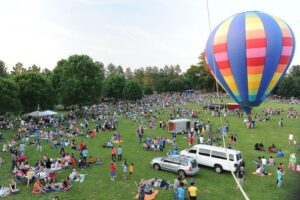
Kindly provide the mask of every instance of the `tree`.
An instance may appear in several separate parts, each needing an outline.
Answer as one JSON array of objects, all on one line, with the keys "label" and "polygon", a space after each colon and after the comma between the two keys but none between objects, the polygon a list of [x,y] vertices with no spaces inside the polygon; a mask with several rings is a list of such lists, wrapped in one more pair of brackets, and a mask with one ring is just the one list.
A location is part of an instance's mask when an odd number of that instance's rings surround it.
[{"label": "tree", "polygon": [[126,68],[125,75],[126,78],[129,79],[133,78],[133,73],[131,69],[130,68]]},{"label": "tree", "polygon": [[7,69],[5,64],[1,59],[0,62],[0,77],[6,77],[8,74]]},{"label": "tree", "polygon": [[168,90],[169,81],[171,81],[167,78],[162,78],[158,80],[154,83],[155,89],[158,93],[160,93],[167,92]]},{"label": "tree", "polygon": [[153,87],[148,85],[149,86],[145,86],[144,89],[144,94],[149,95],[153,94]]},{"label": "tree", "polygon": [[169,84],[169,91],[176,92],[180,92],[184,91],[185,87],[185,86],[184,82],[180,79],[174,79],[170,81]]},{"label": "tree", "polygon": [[27,71],[26,68],[24,68],[22,63],[19,62],[17,63],[16,64],[13,68],[13,72],[12,70],[11,73],[12,75],[16,75],[21,74]]},{"label": "tree", "polygon": [[185,75],[190,81],[191,85],[195,89],[197,89],[207,91],[213,91],[215,87],[215,81],[213,77],[209,71],[205,60],[203,52],[199,57],[199,61],[197,65],[192,65],[187,71]]},{"label": "tree", "polygon": [[300,65],[294,65],[296,66],[292,66],[288,73],[287,73],[282,81],[272,92],[273,94],[277,94],[281,96],[288,97],[300,97]]},{"label": "tree", "polygon": [[104,67],[102,63],[98,62],[94,62],[89,56],[85,55],[72,55],[67,60],[63,59],[58,62],[53,72],[52,82],[55,86],[54,88],[57,93],[62,104],[67,105],[77,105],[81,106],[86,105],[91,105],[99,102],[102,92],[104,76]]},{"label": "tree", "polygon": [[118,65],[117,69],[116,67],[116,72],[121,74],[125,74],[124,73],[122,66]]},{"label": "tree", "polygon": [[52,84],[45,76],[40,73],[34,72],[28,72],[26,73],[19,74],[14,77],[14,78],[20,90],[19,94],[19,98],[24,111],[32,111],[37,109],[38,105],[39,105],[41,109],[47,109],[51,108],[54,104],[55,97],[54,95],[54,91],[52,85]]},{"label": "tree", "polygon": [[41,68],[34,64],[35,65],[33,65],[27,69],[29,70],[27,71],[37,72],[41,72]]},{"label": "tree", "polygon": [[104,86],[105,96],[108,97],[117,99],[121,99],[123,96],[123,90],[125,86],[125,76],[122,74],[120,74],[115,72],[113,73],[112,73],[106,78]]},{"label": "tree", "polygon": [[10,79],[0,78],[0,114],[3,114],[7,112],[16,112],[20,110],[21,108],[21,104],[19,98],[19,89],[17,85],[14,81]]},{"label": "tree", "polygon": [[138,81],[133,79],[134,80],[128,80],[125,85],[123,92],[124,98],[130,100],[134,100],[141,99],[143,96],[143,90],[142,86]]},{"label": "tree", "polygon": [[107,69],[107,75],[109,75],[109,74],[117,72],[117,68],[114,64],[110,63],[110,65],[109,63],[106,69]]}]

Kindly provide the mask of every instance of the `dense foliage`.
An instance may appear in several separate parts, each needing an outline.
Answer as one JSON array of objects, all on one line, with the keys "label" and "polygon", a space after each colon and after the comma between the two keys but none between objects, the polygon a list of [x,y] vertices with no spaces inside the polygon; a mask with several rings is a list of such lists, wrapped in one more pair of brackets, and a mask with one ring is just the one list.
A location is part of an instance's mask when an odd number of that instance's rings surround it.
[{"label": "dense foliage", "polygon": [[[81,106],[94,104],[100,102],[101,97],[106,97],[116,99],[136,100],[154,92],[160,93],[167,92],[181,92],[188,89],[194,89],[206,92],[211,92],[216,90],[216,84],[214,79],[207,68],[203,54],[200,54],[198,63],[189,67],[184,74],[179,65],[167,65],[162,68],[154,66],[141,67],[134,70],[127,68],[125,70],[119,65],[109,64],[105,67],[101,62],[93,61],[88,55],[75,55],[71,56],[67,59],[62,59],[58,61],[56,67],[52,70],[44,69],[35,65],[30,66],[26,68],[19,62],[13,67],[11,72],[8,72],[5,63],[0,60],[0,113],[4,113],[10,111],[31,111],[36,110],[39,105],[42,108],[49,109],[55,104],[62,104],[68,106],[73,105],[77,105]],[[300,97],[300,65],[292,66],[282,81],[272,93],[286,97]]]}]

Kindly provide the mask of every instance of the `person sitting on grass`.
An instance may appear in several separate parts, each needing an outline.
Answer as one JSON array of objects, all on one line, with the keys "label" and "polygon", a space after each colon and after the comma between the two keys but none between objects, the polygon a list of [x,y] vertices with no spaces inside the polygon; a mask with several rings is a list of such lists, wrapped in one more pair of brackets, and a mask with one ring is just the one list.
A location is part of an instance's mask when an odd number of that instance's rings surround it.
[{"label": "person sitting on grass", "polygon": [[273,145],[269,147],[268,150],[269,153],[276,153],[276,148],[274,144],[271,144]]},{"label": "person sitting on grass", "polygon": [[80,174],[75,170],[77,169],[73,169],[73,171],[69,176],[70,180],[75,180],[79,178],[80,178]]},{"label": "person sitting on grass", "polygon": [[19,191],[18,187],[17,189],[17,184],[14,179],[12,179],[9,185],[10,190],[11,194],[17,194]]},{"label": "person sitting on grass", "polygon": [[10,194],[10,189],[7,187],[3,187],[5,186],[0,185],[0,197],[4,197],[10,195],[11,193]]},{"label": "person sitting on grass", "polygon": [[33,194],[39,194],[43,192],[44,192],[44,187],[40,182],[38,179],[34,184],[33,186],[32,193]]},{"label": "person sitting on grass", "polygon": [[102,147],[107,148],[112,148],[113,147],[113,143],[111,141],[107,141],[109,142],[103,144]]},{"label": "person sitting on grass", "polygon": [[266,172],[263,166],[263,165],[259,166],[258,166],[256,170],[256,174],[261,176],[268,175],[268,172]]},{"label": "person sitting on grass", "polygon": [[95,164],[98,165],[102,165],[103,163],[99,157],[97,157],[96,160]]},{"label": "person sitting on grass", "polygon": [[88,164],[94,164],[96,161],[94,156],[90,156],[88,159]]},{"label": "person sitting on grass", "polygon": [[280,151],[277,151],[277,157],[282,158],[280,157],[284,157],[284,154],[282,150],[278,150]]},{"label": "person sitting on grass", "polygon": [[274,166],[275,165],[275,161],[271,155],[268,161],[268,165],[270,166]]}]

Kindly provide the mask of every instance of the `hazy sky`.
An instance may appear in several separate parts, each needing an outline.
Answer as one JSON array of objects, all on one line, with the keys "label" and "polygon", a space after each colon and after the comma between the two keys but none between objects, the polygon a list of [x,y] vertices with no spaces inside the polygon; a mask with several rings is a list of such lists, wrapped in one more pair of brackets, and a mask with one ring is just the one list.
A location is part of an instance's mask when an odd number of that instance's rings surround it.
[{"label": "hazy sky", "polygon": [[[9,69],[18,62],[22,62],[26,67],[35,64],[43,68],[53,69],[59,60],[73,54],[87,54],[95,60],[102,62],[106,65],[112,63],[125,67],[137,68],[143,66],[156,66],[173,65],[178,64],[185,70],[192,64],[197,63],[197,58],[203,50],[209,33],[206,5],[206,0],[0,0],[0,59],[4,61]],[[296,37],[296,42],[300,40],[300,14],[299,10],[300,0],[209,0],[212,29],[228,17],[239,12],[254,10],[262,11],[279,17],[288,23],[293,30]],[[293,64],[300,64],[299,50],[296,48]]]}]

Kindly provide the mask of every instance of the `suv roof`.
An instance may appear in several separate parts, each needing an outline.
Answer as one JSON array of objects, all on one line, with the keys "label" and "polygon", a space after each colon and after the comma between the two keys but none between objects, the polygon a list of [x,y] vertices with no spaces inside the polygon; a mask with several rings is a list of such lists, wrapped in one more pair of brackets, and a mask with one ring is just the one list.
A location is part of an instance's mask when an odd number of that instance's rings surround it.
[{"label": "suv roof", "polygon": [[232,149],[224,148],[225,147],[220,147],[204,144],[198,144],[193,146],[189,149],[194,148],[203,148],[205,149],[217,151],[224,152],[226,153],[226,150],[228,154],[229,153],[235,154],[240,153],[240,151]]},{"label": "suv roof", "polygon": [[194,158],[187,156],[173,155],[168,156],[166,157],[170,157],[179,158],[181,160],[185,160],[189,161],[196,160]]}]

